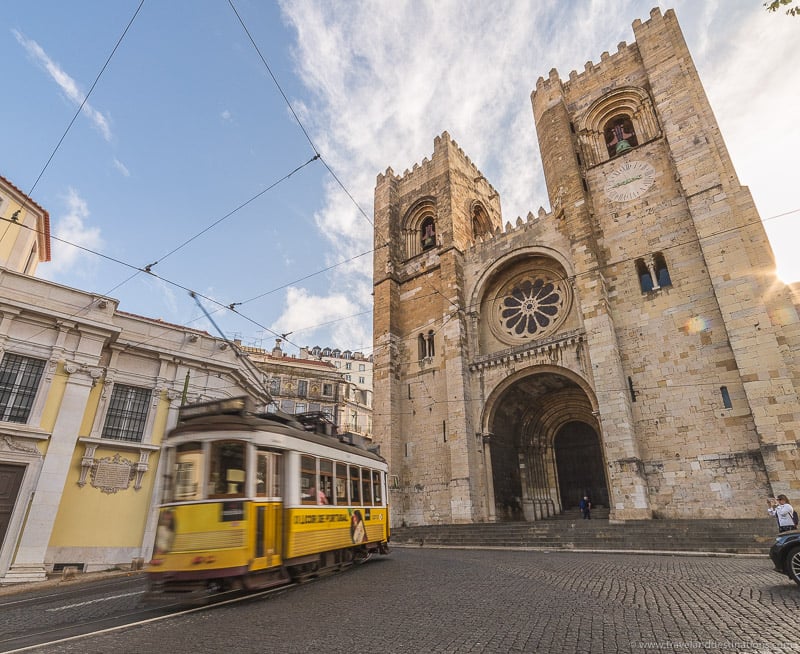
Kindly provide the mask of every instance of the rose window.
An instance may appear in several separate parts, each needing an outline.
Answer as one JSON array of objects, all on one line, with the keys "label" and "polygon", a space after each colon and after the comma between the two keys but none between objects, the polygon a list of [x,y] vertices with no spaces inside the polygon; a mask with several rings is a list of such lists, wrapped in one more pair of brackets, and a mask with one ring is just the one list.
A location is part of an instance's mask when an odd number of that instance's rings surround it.
[{"label": "rose window", "polygon": [[500,322],[505,333],[517,338],[528,338],[542,335],[554,326],[564,304],[565,294],[558,283],[537,277],[534,281],[527,279],[514,284],[509,291],[498,297]]}]

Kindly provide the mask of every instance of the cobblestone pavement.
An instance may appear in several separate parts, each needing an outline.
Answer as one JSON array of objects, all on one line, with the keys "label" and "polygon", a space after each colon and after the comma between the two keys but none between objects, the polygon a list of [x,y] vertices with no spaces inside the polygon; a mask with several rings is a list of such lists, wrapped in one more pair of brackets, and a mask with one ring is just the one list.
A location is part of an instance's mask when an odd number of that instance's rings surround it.
[{"label": "cobblestone pavement", "polygon": [[35,650],[39,652],[78,652],[90,654],[161,652],[176,654],[204,652],[264,653],[494,653],[519,652],[604,653],[658,651],[762,653],[800,652],[800,587],[773,571],[767,557],[738,558],[555,552],[395,548],[390,556],[374,560],[344,573],[296,587],[273,596]]}]

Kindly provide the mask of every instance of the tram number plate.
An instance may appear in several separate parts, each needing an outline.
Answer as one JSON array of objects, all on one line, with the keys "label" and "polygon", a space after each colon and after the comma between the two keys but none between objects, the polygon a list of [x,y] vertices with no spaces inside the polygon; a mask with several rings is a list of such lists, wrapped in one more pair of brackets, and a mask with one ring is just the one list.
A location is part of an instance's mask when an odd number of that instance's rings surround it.
[{"label": "tram number plate", "polygon": [[242,502],[223,502],[221,505],[221,522],[234,521],[239,521],[244,519],[244,506]]}]

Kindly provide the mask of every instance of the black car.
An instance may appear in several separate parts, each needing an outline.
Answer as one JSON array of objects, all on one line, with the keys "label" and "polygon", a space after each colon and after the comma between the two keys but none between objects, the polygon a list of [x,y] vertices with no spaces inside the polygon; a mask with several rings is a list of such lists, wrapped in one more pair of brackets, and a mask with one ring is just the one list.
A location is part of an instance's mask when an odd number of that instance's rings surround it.
[{"label": "black car", "polygon": [[770,550],[769,555],[774,565],[776,571],[786,575],[800,586],[800,531],[796,530],[780,533],[777,537]]}]

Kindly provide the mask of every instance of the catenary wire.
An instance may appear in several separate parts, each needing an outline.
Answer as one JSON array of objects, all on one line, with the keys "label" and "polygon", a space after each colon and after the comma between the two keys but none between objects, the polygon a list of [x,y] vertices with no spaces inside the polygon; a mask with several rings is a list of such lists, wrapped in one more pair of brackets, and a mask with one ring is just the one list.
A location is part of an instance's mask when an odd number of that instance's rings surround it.
[{"label": "catenary wire", "polygon": [[336,182],[344,192],[367,222],[374,228],[374,224],[367,214],[336,174],[317,148],[281,86],[263,54],[254,39],[244,20],[236,8],[232,0],[227,0],[230,6],[255,50],[285,102],[294,118],[308,141],[316,156],[319,157],[323,164]]},{"label": "catenary wire", "polygon": [[134,21],[138,15],[145,1],[141,0],[134,13],[116,43],[77,110],[56,145],[23,201],[23,208],[25,207],[25,203],[32,195],[39,182],[52,161],[64,140],[83,109],[96,86]]}]

